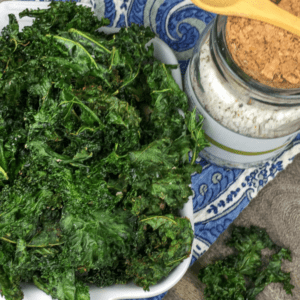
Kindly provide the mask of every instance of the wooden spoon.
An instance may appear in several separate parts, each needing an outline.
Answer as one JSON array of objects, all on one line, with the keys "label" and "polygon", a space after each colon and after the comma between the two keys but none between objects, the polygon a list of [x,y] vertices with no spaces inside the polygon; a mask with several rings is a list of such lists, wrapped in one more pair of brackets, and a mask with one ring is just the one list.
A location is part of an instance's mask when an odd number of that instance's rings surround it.
[{"label": "wooden spoon", "polygon": [[267,23],[284,29],[296,35],[300,36],[300,18],[299,18],[284,10],[280,8],[269,0],[191,0],[194,4],[204,10],[218,14],[223,15],[228,15],[248,18],[253,19]]}]

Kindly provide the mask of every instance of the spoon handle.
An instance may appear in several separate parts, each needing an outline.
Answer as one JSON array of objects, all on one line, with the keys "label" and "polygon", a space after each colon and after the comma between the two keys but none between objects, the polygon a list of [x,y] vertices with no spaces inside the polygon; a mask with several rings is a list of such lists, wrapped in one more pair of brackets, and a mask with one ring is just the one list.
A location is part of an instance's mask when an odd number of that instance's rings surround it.
[{"label": "spoon handle", "polygon": [[282,28],[296,35],[300,36],[300,19],[292,14],[282,9],[275,4],[268,0],[191,0],[195,5],[207,11],[222,15],[229,16],[234,16],[243,17],[260,21]]},{"label": "spoon handle", "polygon": [[275,4],[269,1],[253,0],[243,0],[245,1],[240,1],[234,4],[234,7],[239,8],[245,12],[238,15],[233,13],[232,15],[258,20],[284,29],[296,35],[300,36],[300,19],[292,14],[282,9]]}]

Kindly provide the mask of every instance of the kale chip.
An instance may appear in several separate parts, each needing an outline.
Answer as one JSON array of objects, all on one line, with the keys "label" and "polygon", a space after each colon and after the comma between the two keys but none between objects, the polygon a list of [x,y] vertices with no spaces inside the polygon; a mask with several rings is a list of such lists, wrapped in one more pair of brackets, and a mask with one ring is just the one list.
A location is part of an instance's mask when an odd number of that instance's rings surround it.
[{"label": "kale chip", "polygon": [[[33,25],[25,27],[21,33],[14,14],[9,14],[9,24],[2,31],[0,39],[0,292],[8,300],[18,300],[24,298],[19,282],[31,282],[51,296],[60,300],[71,299],[89,299],[88,282],[103,287],[118,283],[125,284],[132,280],[146,290],[156,283],[190,255],[193,238],[193,232],[190,221],[186,218],[180,218],[178,213],[191,194],[190,185],[190,174],[201,171],[201,166],[195,164],[196,155],[209,144],[202,129],[202,115],[197,120],[195,111],[188,111],[188,100],[170,75],[172,67],[157,61],[153,56],[153,45],[146,50],[145,46],[155,35],[150,29],[134,24],[129,28],[122,28],[117,35],[106,35],[95,30],[110,23],[107,19],[98,20],[89,7],[77,6],[75,2],[51,2],[48,10],[24,10],[19,16],[35,17]],[[185,116],[181,116],[178,109],[182,110]]]}]

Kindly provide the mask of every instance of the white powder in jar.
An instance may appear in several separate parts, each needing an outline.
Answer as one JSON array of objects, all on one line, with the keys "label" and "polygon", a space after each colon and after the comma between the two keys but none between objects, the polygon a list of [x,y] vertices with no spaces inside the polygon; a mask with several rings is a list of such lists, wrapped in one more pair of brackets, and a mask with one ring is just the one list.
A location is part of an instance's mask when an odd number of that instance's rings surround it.
[{"label": "white powder in jar", "polygon": [[[299,130],[300,120],[298,125],[297,121],[300,117],[300,108],[291,107],[293,108],[278,107],[261,103],[249,98],[245,100],[238,97],[238,92],[234,95],[230,89],[224,84],[224,80],[216,67],[210,54],[209,45],[210,34],[208,34],[205,39],[200,52],[200,75],[201,81],[205,94],[199,95],[197,92],[197,97],[205,109],[214,119],[227,128],[235,132],[249,137],[268,138],[273,138],[285,136]],[[291,132],[291,128],[287,124],[291,122],[295,123],[294,127],[294,131]]]}]

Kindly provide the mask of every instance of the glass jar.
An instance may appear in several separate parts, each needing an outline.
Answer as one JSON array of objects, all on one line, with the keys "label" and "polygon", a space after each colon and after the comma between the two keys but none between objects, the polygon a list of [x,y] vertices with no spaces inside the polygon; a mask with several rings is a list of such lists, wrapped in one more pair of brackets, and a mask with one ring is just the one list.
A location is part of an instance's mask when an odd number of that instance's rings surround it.
[{"label": "glass jar", "polygon": [[263,165],[269,160],[280,155],[290,144],[300,131],[300,89],[279,89],[267,86],[251,78],[239,68],[233,60],[226,44],[226,30],[227,16],[217,15],[206,27],[195,46],[194,51],[185,75],[185,91],[189,99],[190,109],[194,109],[204,117],[203,127],[206,137],[210,142],[211,146],[202,150],[199,155],[211,163],[230,168],[240,168],[259,167]]}]

